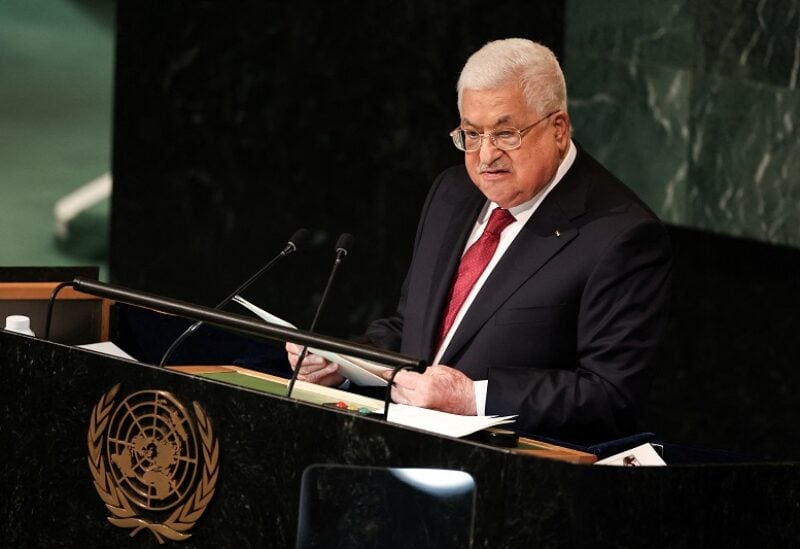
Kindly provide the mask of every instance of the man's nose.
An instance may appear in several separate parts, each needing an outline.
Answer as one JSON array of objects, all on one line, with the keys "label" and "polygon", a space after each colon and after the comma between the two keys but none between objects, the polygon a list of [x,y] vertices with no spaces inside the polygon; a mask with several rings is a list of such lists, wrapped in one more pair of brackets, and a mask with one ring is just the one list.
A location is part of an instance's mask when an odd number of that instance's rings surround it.
[{"label": "man's nose", "polygon": [[503,152],[496,146],[489,135],[486,135],[482,140],[479,152],[479,157],[482,164],[490,164],[496,160]]}]

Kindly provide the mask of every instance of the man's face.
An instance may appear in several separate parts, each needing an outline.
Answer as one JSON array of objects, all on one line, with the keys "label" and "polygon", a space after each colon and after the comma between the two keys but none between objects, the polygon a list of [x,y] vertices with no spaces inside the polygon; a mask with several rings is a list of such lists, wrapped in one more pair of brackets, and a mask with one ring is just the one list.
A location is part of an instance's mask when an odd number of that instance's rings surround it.
[{"label": "man's face", "polygon": [[[566,154],[569,146],[570,132],[569,118],[566,112],[559,111],[523,133],[521,148],[509,151],[501,151],[486,136],[479,150],[465,153],[465,162],[470,178],[487,198],[504,208],[511,208],[533,198],[554,176],[561,160]],[[462,96],[462,128],[483,133],[503,128],[523,129],[550,113],[537,113],[528,106],[520,86],[514,83],[495,88],[482,90],[464,90]]]}]

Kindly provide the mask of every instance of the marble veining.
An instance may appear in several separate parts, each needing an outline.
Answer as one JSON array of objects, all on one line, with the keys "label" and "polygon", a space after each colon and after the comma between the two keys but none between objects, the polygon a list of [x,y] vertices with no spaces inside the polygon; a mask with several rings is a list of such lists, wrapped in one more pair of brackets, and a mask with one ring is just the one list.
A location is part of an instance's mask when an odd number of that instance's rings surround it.
[{"label": "marble veining", "polygon": [[800,246],[800,202],[796,182],[798,175],[796,118],[800,109],[797,81],[800,64],[800,4],[795,0],[747,0],[734,3],[690,1],[652,2],[617,1],[599,13],[586,1],[569,2],[567,12],[566,68],[575,133],[596,155],[635,190],[668,222],[778,244]]}]

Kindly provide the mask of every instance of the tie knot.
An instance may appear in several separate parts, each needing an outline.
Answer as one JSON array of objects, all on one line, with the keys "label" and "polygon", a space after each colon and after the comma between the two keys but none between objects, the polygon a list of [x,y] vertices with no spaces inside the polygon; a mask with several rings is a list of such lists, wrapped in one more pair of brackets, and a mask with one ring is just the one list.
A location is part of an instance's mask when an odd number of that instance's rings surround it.
[{"label": "tie knot", "polygon": [[496,235],[498,235],[511,223],[516,220],[507,209],[497,208],[491,213],[491,215],[486,228],[484,232]]}]

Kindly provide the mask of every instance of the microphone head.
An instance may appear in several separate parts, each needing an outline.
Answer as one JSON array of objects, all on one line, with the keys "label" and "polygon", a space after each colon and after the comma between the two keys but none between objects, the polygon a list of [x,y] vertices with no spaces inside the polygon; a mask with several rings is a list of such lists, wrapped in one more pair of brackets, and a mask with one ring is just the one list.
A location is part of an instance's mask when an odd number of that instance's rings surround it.
[{"label": "microphone head", "polygon": [[295,251],[305,246],[308,241],[310,237],[310,232],[305,228],[301,228],[296,231],[290,238],[287,244],[292,246]]},{"label": "microphone head", "polygon": [[338,239],[336,245],[336,250],[337,254],[347,255],[348,252],[353,243],[354,238],[351,234],[347,233],[342,233]]}]

